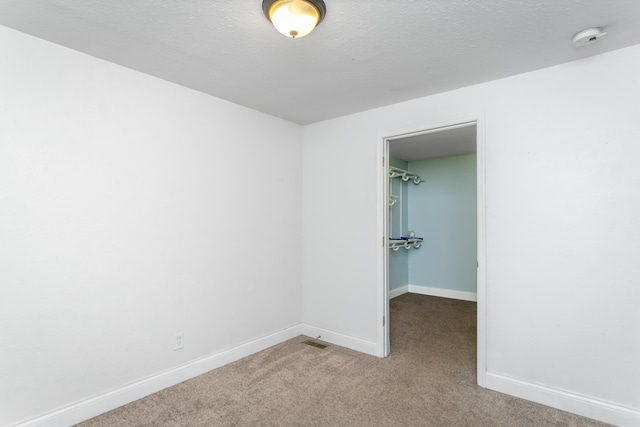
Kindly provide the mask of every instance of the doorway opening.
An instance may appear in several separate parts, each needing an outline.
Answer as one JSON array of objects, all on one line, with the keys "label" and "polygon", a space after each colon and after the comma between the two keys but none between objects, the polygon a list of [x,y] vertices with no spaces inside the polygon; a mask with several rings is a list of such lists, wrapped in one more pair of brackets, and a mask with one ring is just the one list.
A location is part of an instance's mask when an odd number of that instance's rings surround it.
[{"label": "doorway opening", "polygon": [[378,303],[382,321],[378,328],[378,356],[385,357],[392,351],[389,333],[389,299],[408,292],[473,301],[477,301],[477,382],[484,387],[486,367],[485,356],[486,314],[485,305],[486,280],[485,237],[484,145],[483,124],[480,116],[469,119],[422,127],[422,129],[391,133],[380,137],[379,150],[383,158],[380,169],[379,204],[380,226],[383,238],[378,260]]}]

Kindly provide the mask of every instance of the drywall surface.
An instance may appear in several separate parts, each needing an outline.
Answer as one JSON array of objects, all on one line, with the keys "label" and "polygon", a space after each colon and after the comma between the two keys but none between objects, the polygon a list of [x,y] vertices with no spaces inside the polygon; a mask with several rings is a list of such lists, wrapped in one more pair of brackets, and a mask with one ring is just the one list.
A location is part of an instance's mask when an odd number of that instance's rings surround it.
[{"label": "drywall surface", "polygon": [[[382,135],[422,128],[484,114],[486,146],[487,308],[487,371],[625,408],[640,409],[640,289],[638,285],[640,234],[640,127],[637,122],[640,93],[640,45],[550,68],[306,126],[304,131],[303,258],[303,322],[369,341],[377,340],[376,282],[378,201],[378,152],[376,143]],[[342,172],[328,174],[328,165]],[[342,191],[347,181],[354,191]]]},{"label": "drywall surface", "polygon": [[[3,59],[0,75],[0,322],[3,340],[0,350],[0,425],[12,425],[300,323],[301,317],[301,127],[297,125],[0,27],[0,49]],[[174,333],[184,333],[184,349],[173,351]]]},{"label": "drywall surface", "polygon": [[418,250],[410,250],[408,256],[408,283],[412,285],[476,293],[477,252],[476,183],[476,154],[470,154],[408,162],[409,170],[422,178],[423,183],[408,186],[408,200],[409,228],[425,240]]},{"label": "drywall surface", "polygon": [[[393,195],[397,195],[400,197],[395,199],[395,203],[389,207],[390,216],[389,219],[389,237],[399,237],[406,236],[408,220],[408,202],[407,183],[398,178],[389,179],[389,191],[393,200]],[[389,250],[389,289],[391,290],[406,286],[409,282],[408,250],[404,249],[398,249],[397,251]],[[389,156],[389,165],[406,170],[408,169],[408,163],[395,157]]]}]

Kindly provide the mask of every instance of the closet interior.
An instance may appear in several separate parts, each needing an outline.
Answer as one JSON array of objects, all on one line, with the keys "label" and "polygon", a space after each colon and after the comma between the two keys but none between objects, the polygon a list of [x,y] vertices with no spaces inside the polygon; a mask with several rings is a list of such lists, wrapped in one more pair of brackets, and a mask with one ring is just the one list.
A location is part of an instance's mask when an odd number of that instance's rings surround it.
[{"label": "closet interior", "polygon": [[390,298],[409,292],[475,301],[477,289],[477,238],[476,125],[472,124],[393,140],[389,141],[388,259],[389,293]]}]

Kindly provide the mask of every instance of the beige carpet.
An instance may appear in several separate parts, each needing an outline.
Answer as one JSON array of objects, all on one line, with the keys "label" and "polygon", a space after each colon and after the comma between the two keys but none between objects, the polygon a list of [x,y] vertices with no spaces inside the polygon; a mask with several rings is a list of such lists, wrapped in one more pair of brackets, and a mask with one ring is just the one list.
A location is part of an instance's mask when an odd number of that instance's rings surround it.
[{"label": "beige carpet", "polygon": [[410,294],[406,294],[391,300],[391,323],[392,355],[384,360],[332,345],[321,349],[304,344],[306,337],[299,337],[112,411],[81,424],[85,427],[96,426],[469,426],[605,426],[602,423],[480,388],[476,384],[475,361],[476,303]]}]

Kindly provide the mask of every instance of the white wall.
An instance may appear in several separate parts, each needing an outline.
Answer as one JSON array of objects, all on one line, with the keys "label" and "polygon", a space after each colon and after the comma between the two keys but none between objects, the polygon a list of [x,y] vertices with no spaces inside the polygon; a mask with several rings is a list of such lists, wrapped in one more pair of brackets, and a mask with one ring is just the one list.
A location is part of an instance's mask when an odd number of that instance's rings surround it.
[{"label": "white wall", "polygon": [[372,343],[376,342],[376,252],[378,245],[377,142],[380,134],[393,135],[393,130],[419,129],[479,114],[485,114],[486,144],[487,270],[487,370],[493,377],[539,392],[550,392],[551,400],[576,399],[577,406],[546,402],[601,419],[608,406],[627,421],[640,422],[640,287],[637,282],[640,275],[640,127],[637,122],[640,93],[640,45],[551,68],[323,122],[305,127],[303,219],[303,320],[309,324]]},{"label": "white wall", "polygon": [[[296,325],[301,321],[301,127],[297,125],[0,27],[0,252],[0,324],[2,339],[0,350],[0,426],[17,423],[87,399]],[[184,332],[185,349],[172,351],[173,332]]]},{"label": "white wall", "polygon": [[[409,205],[408,186],[416,184],[403,181],[400,177],[389,179],[389,191],[390,195],[397,196],[395,205],[389,207],[389,238],[396,238],[406,236],[408,232]],[[388,255],[389,271],[388,269],[389,291],[398,290],[394,293],[390,293],[391,298],[396,293],[400,294],[405,292],[409,282],[409,265],[408,263],[410,250],[403,249],[389,250]],[[389,155],[389,165],[406,170],[408,169],[408,163]]]}]

